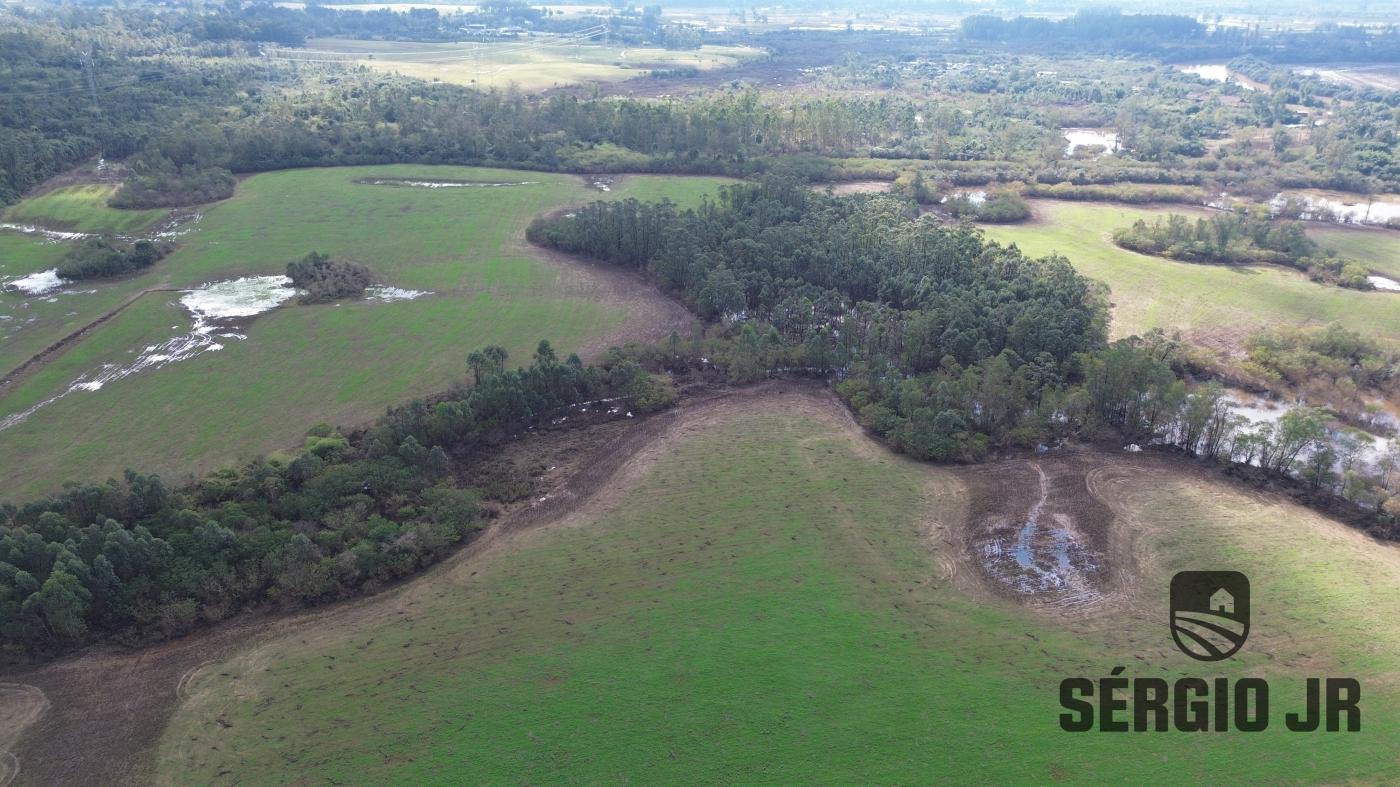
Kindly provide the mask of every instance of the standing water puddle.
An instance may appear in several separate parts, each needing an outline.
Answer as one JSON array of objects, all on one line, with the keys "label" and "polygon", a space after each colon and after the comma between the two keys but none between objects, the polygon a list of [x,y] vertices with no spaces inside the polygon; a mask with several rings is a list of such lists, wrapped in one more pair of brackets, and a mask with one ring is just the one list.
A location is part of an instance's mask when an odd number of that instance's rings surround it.
[{"label": "standing water puddle", "polygon": [[1027,512],[1024,521],[1015,527],[995,526],[978,548],[985,570],[998,582],[1018,595],[1034,597],[1050,606],[1075,607],[1087,605],[1101,599],[1101,593],[1094,578],[1102,562],[1094,551],[1086,546],[1072,527],[1069,516],[1057,513],[1047,515],[1044,510],[1049,496],[1049,481],[1039,464],[1032,464],[1039,482],[1039,496]]},{"label": "standing water puddle", "polygon": [[535,181],[507,182],[498,182],[451,180],[419,180],[404,178],[363,178],[354,182],[364,185],[376,185],[434,189],[449,188],[489,188],[537,185]]},{"label": "standing water puddle", "polygon": [[8,280],[3,283],[4,288],[17,290],[28,295],[42,295],[61,287],[68,282],[58,276],[57,269],[48,269]]},{"label": "standing water puddle", "polygon": [[56,231],[29,224],[0,223],[0,230],[6,230],[23,234],[41,235],[50,242],[57,242],[83,239],[95,236],[90,233]]},{"label": "standing water puddle", "polygon": [[1072,157],[1080,147],[1100,147],[1104,149],[1094,157],[1099,158],[1113,154],[1118,150],[1118,135],[1115,129],[1109,128],[1062,128],[1063,138],[1068,142],[1064,152],[1065,156]]},{"label": "standing water puddle", "polygon": [[146,346],[126,363],[107,363],[78,377],[67,389],[26,409],[0,419],[0,431],[22,422],[39,409],[76,391],[98,391],[106,384],[143,371],[160,368],[168,364],[189,359],[206,352],[221,350],[224,346],[221,340],[243,340],[247,337],[233,329],[235,320],[251,317],[274,308],[297,294],[287,276],[257,276],[212,283],[186,292],[179,302],[193,315],[193,323],[188,333],[175,336],[163,342]]},{"label": "standing water puddle", "polygon": [[1269,203],[1270,208],[1277,214],[1291,203],[1303,219],[1349,224],[1383,225],[1400,220],[1400,198],[1393,195],[1380,195],[1372,198],[1356,195],[1337,193],[1313,193],[1297,191],[1285,191],[1277,194]]},{"label": "standing water puddle", "polygon": [[[226,340],[246,340],[247,336],[238,331],[240,321],[273,309],[299,294],[288,276],[270,275],[245,277],[207,284],[185,292],[178,302],[194,317],[189,331],[133,352],[134,358],[124,363],[107,363],[80,376],[63,391],[28,408],[0,419],[0,431],[23,421],[39,409],[71,393],[79,391],[98,391],[108,383],[224,348]],[[376,284],[366,290],[366,301],[387,302],[412,300],[432,293]],[[34,273],[30,278],[42,276]]]}]

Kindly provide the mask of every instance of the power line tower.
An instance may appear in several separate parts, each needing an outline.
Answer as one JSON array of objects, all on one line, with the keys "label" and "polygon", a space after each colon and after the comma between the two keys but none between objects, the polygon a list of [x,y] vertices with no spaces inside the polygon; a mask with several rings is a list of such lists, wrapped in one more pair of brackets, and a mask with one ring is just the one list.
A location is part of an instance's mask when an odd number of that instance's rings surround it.
[{"label": "power line tower", "polygon": [[94,112],[100,114],[101,110],[99,100],[94,66],[91,54],[91,50],[85,50],[81,56],[81,63],[90,92]]}]

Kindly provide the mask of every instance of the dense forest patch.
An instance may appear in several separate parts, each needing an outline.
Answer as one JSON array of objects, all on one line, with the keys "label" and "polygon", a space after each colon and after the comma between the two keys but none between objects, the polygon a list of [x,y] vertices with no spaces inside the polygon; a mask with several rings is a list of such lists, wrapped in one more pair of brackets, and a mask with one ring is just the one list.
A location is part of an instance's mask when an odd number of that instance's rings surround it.
[{"label": "dense forest patch", "polygon": [[[1106,336],[1106,307],[1098,290],[1060,258],[1030,260],[1017,251],[986,243],[976,231],[918,219],[912,203],[882,194],[840,198],[816,194],[795,181],[771,179],[761,184],[723,188],[719,202],[683,212],[670,203],[593,203],[568,216],[532,224],[529,235],[536,242],[648,271],[663,287],[683,295],[709,320],[745,320],[737,348],[753,358],[736,362],[732,373],[741,381],[761,374],[764,348],[785,348],[789,365],[819,371],[850,368],[844,390],[869,424],[915,455],[940,459],[981,457],[991,445],[1032,440],[1054,430],[1049,415],[1073,373],[1073,356],[1101,348]],[[992,389],[999,401],[995,407],[973,404]],[[766,336],[755,331],[754,324],[768,325]]]}]

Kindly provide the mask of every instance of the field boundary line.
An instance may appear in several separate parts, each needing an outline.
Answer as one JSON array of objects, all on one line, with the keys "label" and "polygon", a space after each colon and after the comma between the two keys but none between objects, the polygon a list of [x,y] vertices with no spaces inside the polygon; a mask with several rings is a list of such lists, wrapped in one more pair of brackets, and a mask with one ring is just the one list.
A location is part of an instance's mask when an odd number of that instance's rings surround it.
[{"label": "field boundary line", "polygon": [[142,290],[108,311],[102,314],[39,351],[0,377],[0,394],[8,389],[75,345],[89,333],[117,316],[143,297],[149,294],[159,292],[179,292],[180,288],[168,287],[156,287]]}]

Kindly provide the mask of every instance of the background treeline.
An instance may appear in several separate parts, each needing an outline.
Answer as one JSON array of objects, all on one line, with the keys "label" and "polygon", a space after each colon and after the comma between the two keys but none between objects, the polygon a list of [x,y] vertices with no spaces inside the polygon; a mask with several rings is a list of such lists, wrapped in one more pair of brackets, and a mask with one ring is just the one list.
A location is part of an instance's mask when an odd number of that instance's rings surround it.
[{"label": "background treeline", "polygon": [[1303,223],[1296,221],[1277,221],[1245,211],[1219,212],[1192,221],[1182,214],[1170,214],[1151,223],[1139,219],[1132,226],[1114,231],[1115,244],[1133,251],[1187,261],[1239,264],[1246,263],[1268,263],[1284,265],[1308,271],[1313,278],[1359,289],[1371,289],[1367,269],[1358,263],[1322,251],[1318,244],[1307,235]]},{"label": "background treeline", "polygon": [[[142,151],[153,136],[168,133],[190,115],[214,114],[240,104],[238,96],[266,72],[250,61],[194,60],[160,55],[163,46],[179,47],[180,37],[154,24],[130,31],[106,10],[68,8],[51,10],[51,16],[29,15],[22,9],[0,12],[0,205],[15,201],[22,192],[96,155],[119,160]],[[84,52],[91,52],[91,71],[97,87],[95,99],[83,66]],[[176,203],[146,198],[130,201],[131,207]],[[251,110],[253,98],[245,96],[242,107]],[[157,177],[161,170],[152,166],[146,177]],[[140,187],[141,192],[153,190],[149,183]]]},{"label": "background treeline", "polygon": [[[132,174],[112,203],[120,207],[164,207],[222,199],[233,192],[233,174],[293,167],[402,162],[493,165],[571,171],[723,173],[742,177],[779,168],[815,180],[896,175],[914,167],[958,186],[1013,181],[1081,187],[1128,183],[1202,187],[1205,191],[1268,197],[1284,186],[1378,192],[1399,189],[1394,92],[1331,103],[1329,123],[1292,133],[1276,127],[1273,151],[1244,143],[1207,146],[1238,128],[1296,123],[1296,105],[1322,108],[1328,94],[1316,78],[1271,73],[1279,88],[1230,105],[1192,96],[1198,81],[1163,69],[1148,96],[1134,92],[1127,80],[1085,92],[1008,55],[989,54],[970,69],[942,56],[878,65],[887,74],[929,68],[936,96],[893,90],[795,94],[732,87],[674,100],[554,95],[545,98],[420,82],[331,65],[254,61],[261,29],[232,28],[227,39],[209,40],[197,27],[227,18],[281,18],[283,8],[238,5],[202,14],[159,13],[140,5],[132,8],[16,10],[0,12],[0,202],[9,202],[42,180],[98,155],[129,162]],[[1114,125],[1122,150],[1100,159],[1065,159],[1062,124]],[[856,75],[873,71],[866,62],[841,69]]]},{"label": "background treeline", "polygon": [[441,13],[435,8],[416,8],[400,11],[384,8],[360,10],[311,4],[303,8],[287,8],[261,2],[242,3],[237,1],[209,7],[205,13],[189,17],[186,33],[200,41],[266,41],[288,46],[301,46],[309,37],[345,37],[361,39],[428,41],[486,40],[527,32],[566,34],[603,25],[608,28],[592,40],[630,44],[694,47],[701,45],[701,32],[663,23],[661,6],[636,7],[625,3],[579,15],[568,15],[517,0],[490,0],[462,13]]},{"label": "background treeline", "polygon": [[967,41],[1028,49],[1143,53],[1184,60],[1234,57],[1245,54],[1281,63],[1318,62],[1392,62],[1400,58],[1400,31],[1394,27],[1376,28],[1325,23],[1311,30],[1267,30],[1258,24],[1208,27],[1190,16],[1162,14],[1129,14],[1113,9],[1091,9],[1061,20],[1021,16],[1007,19],[983,13],[962,19],[961,34]]},{"label": "background treeline", "polygon": [[392,410],[353,440],[324,427],[315,428],[294,458],[268,458],[213,474],[188,487],[173,490],[155,477],[128,472],[123,481],[71,486],[61,494],[19,506],[0,505],[0,649],[10,653],[51,653],[109,635],[131,640],[173,636],[225,617],[250,604],[270,603],[289,607],[337,598],[402,577],[435,560],[482,526],[479,493],[465,484],[470,463],[490,447],[566,411],[571,404],[621,396],[634,408],[663,406],[669,392],[633,362],[613,358],[607,366],[584,366],[574,355],[562,362],[544,341],[526,369],[508,370],[505,350],[492,347],[473,355],[478,384],[453,390],[431,402],[421,400]]},{"label": "background treeline", "polygon": [[1023,16],[1007,19],[992,15],[982,14],[963,18],[961,25],[961,34],[970,41],[1015,45],[1048,46],[1077,49],[1090,48],[1101,51],[1157,52],[1165,47],[1203,40],[1208,32],[1206,26],[1188,16],[1161,14],[1124,14],[1116,10],[1081,10],[1073,16],[1059,20]]}]

